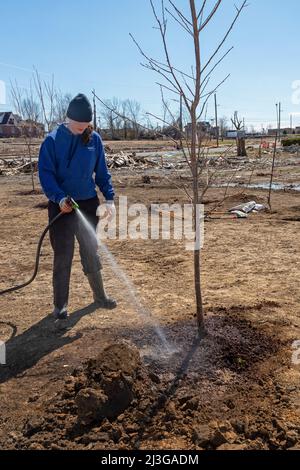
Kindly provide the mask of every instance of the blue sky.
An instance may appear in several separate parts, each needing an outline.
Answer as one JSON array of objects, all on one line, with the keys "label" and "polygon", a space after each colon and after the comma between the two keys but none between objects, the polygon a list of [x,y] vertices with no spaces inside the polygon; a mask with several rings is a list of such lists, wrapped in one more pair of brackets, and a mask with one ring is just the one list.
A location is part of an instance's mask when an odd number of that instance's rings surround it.
[{"label": "blue sky", "polygon": [[[9,80],[17,80],[20,86],[29,88],[32,66],[36,67],[45,79],[54,74],[56,84],[62,91],[72,93],[83,92],[89,95],[93,87],[101,98],[132,98],[140,102],[144,110],[161,115],[160,90],[155,83],[159,77],[139,65],[142,59],[129,35],[130,31],[152,57],[162,58],[158,33],[153,27],[154,21],[148,0],[60,0],[29,0],[14,0],[14,2],[1,2],[0,21],[3,45],[0,49],[0,79],[7,84],[7,106],[0,105],[0,110],[6,110],[11,107],[9,100]],[[231,116],[236,109],[248,124],[260,128],[262,124],[275,123],[276,118],[275,103],[281,100],[283,111],[283,124],[288,126],[290,113],[294,113],[294,123],[300,125],[300,105],[292,102],[292,83],[300,79],[298,25],[300,14],[300,0],[249,0],[248,6],[238,21],[223,50],[234,45],[234,49],[216,71],[213,83],[217,83],[229,73],[230,77],[218,92],[219,115]],[[233,0],[223,0],[223,5],[201,40],[203,53],[205,58],[221,38],[235,13]],[[188,36],[179,31],[176,24],[170,19],[168,37],[170,52],[175,65],[188,72],[193,61],[193,53]],[[178,6],[186,11],[189,4],[188,0],[175,0]],[[213,107],[208,108],[208,118],[213,117]],[[235,0],[238,5],[242,0]]]}]

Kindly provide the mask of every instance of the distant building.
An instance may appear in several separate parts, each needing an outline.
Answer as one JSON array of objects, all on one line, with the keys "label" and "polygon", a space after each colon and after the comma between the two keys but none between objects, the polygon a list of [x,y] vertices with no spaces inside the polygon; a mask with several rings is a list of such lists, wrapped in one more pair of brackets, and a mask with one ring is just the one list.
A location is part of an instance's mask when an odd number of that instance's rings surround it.
[{"label": "distant building", "polygon": [[[217,132],[219,128],[211,126],[211,124],[207,121],[201,121],[197,122],[197,133],[199,133],[204,137],[215,137],[217,136]],[[192,128],[192,124],[188,123],[185,127],[186,138],[190,139],[191,138]]]},{"label": "distant building", "polygon": [[300,126],[299,126],[295,128],[295,134],[300,134]]},{"label": "distant building", "polygon": [[[294,129],[292,128],[282,128],[280,131],[280,136],[289,135],[293,134],[294,133]],[[277,128],[275,129],[268,129],[268,136],[276,136],[278,129]]]},{"label": "distant building", "polygon": [[281,130],[281,135],[289,135],[293,134],[294,130],[293,128],[284,128],[282,129]]},{"label": "distant building", "polygon": [[34,137],[40,137],[44,135],[44,128],[43,124],[32,122],[28,120],[23,121],[19,116],[14,114],[11,112],[0,112],[0,138],[18,137],[24,135]]},{"label": "distant building", "polygon": [[20,118],[12,113],[13,112],[1,112],[0,115],[0,137],[17,137],[21,135],[21,130],[17,127],[20,122]]},{"label": "distant building", "polygon": [[237,138],[238,133],[237,130],[227,130],[226,133],[226,137],[229,138]]}]

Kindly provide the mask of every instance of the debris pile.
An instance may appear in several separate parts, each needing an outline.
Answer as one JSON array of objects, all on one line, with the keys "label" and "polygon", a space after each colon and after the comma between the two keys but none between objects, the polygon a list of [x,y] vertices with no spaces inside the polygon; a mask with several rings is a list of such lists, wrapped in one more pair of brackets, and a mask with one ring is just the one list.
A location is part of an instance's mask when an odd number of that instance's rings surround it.
[{"label": "debris pile", "polygon": [[284,151],[290,153],[297,153],[297,156],[300,152],[300,145],[298,144],[292,144],[294,145],[286,146],[284,147]]},{"label": "debris pile", "polygon": [[0,175],[3,176],[10,176],[15,175],[21,173],[31,173],[33,167],[34,171],[37,171],[37,161],[33,161],[31,162],[29,158],[25,158],[7,159],[0,158]]},{"label": "debris pile", "polygon": [[184,167],[183,162],[173,163],[165,161],[162,157],[160,160],[152,160],[148,158],[138,155],[134,152],[128,154],[122,151],[117,153],[106,153],[107,166],[111,169],[114,168],[118,169],[124,167],[137,167],[142,169],[145,168],[159,168],[171,170],[172,169],[180,169]]},{"label": "debris pile", "polygon": [[108,168],[112,168],[131,167],[129,166],[138,167],[150,167],[157,166],[157,164],[143,157],[137,157],[135,153],[127,154],[122,151],[116,154],[111,154],[107,153],[106,156],[107,164]]},{"label": "debris pile", "polygon": [[247,218],[250,213],[256,213],[265,209],[267,208],[262,204],[259,204],[254,201],[249,201],[249,202],[241,204],[230,209],[229,210],[230,213],[234,214],[239,218]]}]

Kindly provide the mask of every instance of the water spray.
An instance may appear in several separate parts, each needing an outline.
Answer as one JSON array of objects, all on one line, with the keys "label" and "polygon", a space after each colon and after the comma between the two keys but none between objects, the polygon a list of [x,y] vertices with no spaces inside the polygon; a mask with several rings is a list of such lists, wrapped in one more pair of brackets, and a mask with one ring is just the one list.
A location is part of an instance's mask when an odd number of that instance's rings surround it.
[{"label": "water spray", "polygon": [[[0,291],[0,295],[1,295],[18,290],[27,286],[34,281],[38,272],[40,256],[41,247],[46,234],[51,226],[66,213],[60,212],[59,214],[52,219],[44,230],[40,238],[38,243],[36,255],[35,268],[32,277],[26,282],[22,284]],[[68,196],[67,195],[66,202],[73,210],[78,209],[79,209],[79,205],[77,203],[72,197]]]},{"label": "water spray", "polygon": [[119,265],[115,258],[108,248],[103,242],[100,237],[98,239],[95,229],[85,217],[79,209],[76,214],[79,218],[89,236],[93,238],[97,242],[99,249],[105,257],[115,275],[123,284],[126,289],[127,295],[131,304],[137,313],[146,320],[149,321],[156,334],[160,341],[162,346],[159,350],[158,357],[168,357],[178,351],[171,345],[170,345],[163,331],[157,321],[153,317],[150,311],[142,304],[138,298],[138,294],[134,285],[126,273]]},{"label": "water spray", "polygon": [[[160,327],[152,317],[151,313],[143,306],[137,298],[137,295],[133,284],[122,269],[118,265],[115,259],[107,247],[102,242],[100,246],[107,257],[114,272],[122,281],[127,289],[129,297],[137,312],[141,314],[146,319],[150,320],[154,329],[162,344],[163,350],[159,352],[161,357],[162,351],[166,357],[176,351],[168,342],[163,332]],[[0,291],[0,295],[15,291],[25,287],[31,283],[32,283],[36,276],[38,271],[41,247],[45,236],[52,225],[66,213],[61,212],[53,218],[44,230],[39,240],[36,255],[36,260],[34,272],[31,278],[26,282],[20,285],[16,286]],[[89,234],[97,239],[96,234],[94,229],[83,215],[77,202],[68,195],[65,202],[76,212]]]}]

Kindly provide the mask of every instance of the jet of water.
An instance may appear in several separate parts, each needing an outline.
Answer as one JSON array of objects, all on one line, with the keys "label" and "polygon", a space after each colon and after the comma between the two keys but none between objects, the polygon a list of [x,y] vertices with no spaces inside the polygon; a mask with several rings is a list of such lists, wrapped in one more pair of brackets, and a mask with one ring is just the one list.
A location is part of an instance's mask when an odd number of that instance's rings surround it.
[{"label": "jet of water", "polygon": [[146,319],[150,321],[157,335],[160,339],[163,346],[164,352],[169,355],[176,351],[171,347],[164,334],[161,328],[153,318],[151,312],[139,301],[135,286],[134,285],[127,275],[118,264],[115,258],[108,248],[103,242],[99,243],[94,227],[88,221],[80,210],[81,209],[76,209],[76,213],[80,219],[82,225],[88,232],[89,236],[90,236],[97,240],[97,243],[100,249],[110,264],[113,271],[120,280],[122,281],[125,286],[130,300],[136,311]]}]

